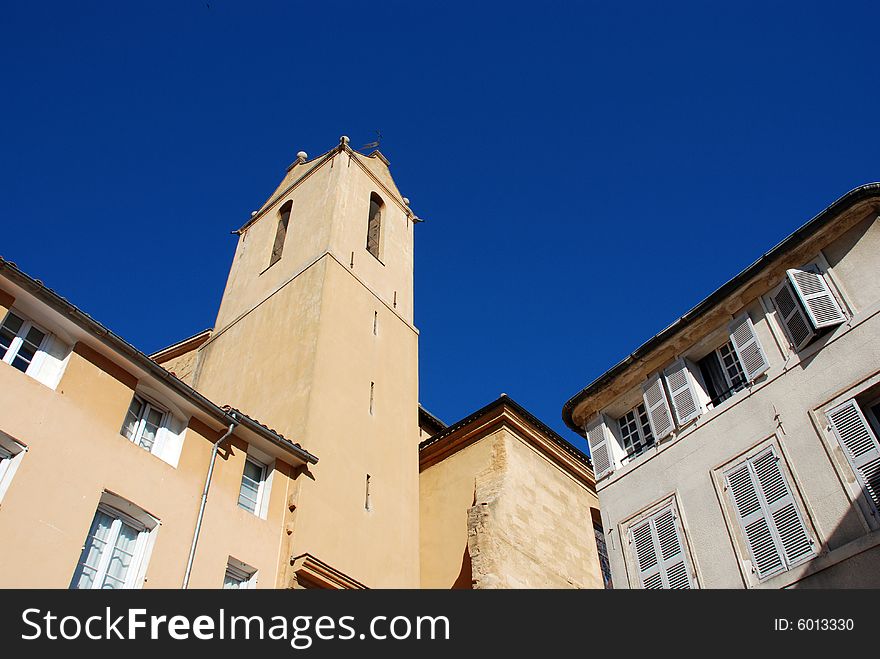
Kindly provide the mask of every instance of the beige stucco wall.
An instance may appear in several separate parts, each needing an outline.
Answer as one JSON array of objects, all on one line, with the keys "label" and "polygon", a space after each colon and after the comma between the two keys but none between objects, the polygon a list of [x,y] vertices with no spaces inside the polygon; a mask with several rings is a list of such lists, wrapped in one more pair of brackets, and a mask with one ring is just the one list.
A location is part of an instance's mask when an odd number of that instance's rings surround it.
[{"label": "beige stucco wall", "polygon": [[[876,274],[880,269],[880,225],[873,215],[824,248],[834,280],[840,283],[856,316],[796,355],[789,355],[786,343],[772,334],[770,322],[757,299],[747,306],[771,366],[765,378],[758,381],[751,392],[742,392],[701,417],[694,426],[597,483],[616,587],[637,586],[626,530],[626,520],[664,498],[675,494],[701,587],[731,588],[752,587],[784,587],[821,567],[828,567],[800,584],[880,586],[880,569],[860,570],[880,539],[876,531],[868,532],[868,523],[855,500],[853,475],[822,414],[831,402],[861,390],[880,375],[880,286]],[[745,555],[727,496],[717,487],[719,469],[749,449],[772,439],[781,447],[803,511],[817,543],[818,559],[760,584],[740,562]],[[850,568],[832,567],[838,561],[852,561]],[[859,578],[841,576],[854,569]]]},{"label": "beige stucco wall", "polygon": [[[0,587],[68,588],[102,492],[108,490],[133,503],[160,520],[144,586],[150,588],[177,588],[181,587],[213,439],[187,428],[178,467],[173,467],[127,440],[119,432],[132,395],[132,389],[74,352],[56,391],[0,362],[0,430],[28,448],[0,507],[0,564],[7,566],[0,576]],[[265,521],[236,506],[246,445],[235,437],[218,458],[190,586],[221,588],[228,556],[232,555],[259,570],[258,587],[274,587],[277,572],[279,540],[290,468],[279,462],[271,490],[268,517]]]},{"label": "beige stucco wall", "polygon": [[[403,210],[346,152],[333,158],[248,227],[240,239],[212,338],[200,351],[194,386],[214,401],[238,407],[318,455],[321,461],[297,482],[295,510],[284,520],[293,530],[285,549],[292,555],[308,553],[369,587],[417,587],[419,582],[418,541],[418,454],[412,438],[418,435],[418,333],[412,325],[412,223]],[[366,228],[370,194],[375,190],[384,198],[382,263],[366,252]],[[276,209],[290,198],[294,203],[282,258],[266,271],[277,224]],[[366,475],[370,474],[370,510],[365,509]],[[367,158],[365,168],[385,168],[379,160]],[[374,410],[370,412],[370,382],[374,383]],[[377,331],[373,332],[374,314],[378,314]],[[384,186],[393,185],[386,171]]]},{"label": "beige stucco wall", "polygon": [[603,588],[590,509],[599,506],[595,494],[507,428],[500,428],[485,437],[422,471],[420,480],[421,518],[422,587],[449,588],[457,581],[470,558],[470,574],[475,588]]}]

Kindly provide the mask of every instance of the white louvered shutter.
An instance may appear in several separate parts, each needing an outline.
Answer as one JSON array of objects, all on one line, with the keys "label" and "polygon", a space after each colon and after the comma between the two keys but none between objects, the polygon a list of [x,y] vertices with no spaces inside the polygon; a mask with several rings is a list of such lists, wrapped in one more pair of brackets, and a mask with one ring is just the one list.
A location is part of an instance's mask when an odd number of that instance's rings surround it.
[{"label": "white louvered shutter", "polygon": [[786,329],[793,348],[798,351],[810,342],[815,335],[813,328],[796,297],[790,284],[787,280],[771,296],[779,315],[779,319]]},{"label": "white louvered shutter", "polygon": [[663,583],[658,552],[650,519],[649,519],[631,529],[631,540],[638,567],[640,584],[645,589],[663,589]]},{"label": "white louvered shutter", "polygon": [[675,417],[678,425],[682,426],[691,420],[699,416],[702,410],[692,384],[692,380],[687,364],[684,359],[680,358],[664,370],[664,376],[669,392]]},{"label": "white louvered shutter", "polygon": [[824,277],[821,273],[817,272],[815,268],[809,269],[792,269],[787,271],[788,278],[801,301],[814,328],[818,329],[842,324],[846,319],[836,299],[830,290]]},{"label": "white louvered shutter", "polygon": [[595,478],[598,479],[614,471],[614,460],[610,443],[612,440],[605,415],[599,415],[588,424],[586,430],[594,472]]},{"label": "white louvered shutter", "polygon": [[650,428],[655,440],[659,441],[669,435],[675,428],[660,374],[654,374],[643,386],[643,399],[648,415]]},{"label": "white louvered shutter", "polygon": [[669,506],[632,528],[631,539],[638,568],[641,587],[647,589],[689,589],[694,587],[679,525],[673,507]]},{"label": "white louvered shutter", "polygon": [[875,512],[880,508],[880,443],[855,400],[849,400],[826,413],[831,427],[860,483],[874,506]]},{"label": "white louvered shutter", "polygon": [[779,459],[773,448],[770,447],[756,456],[742,463],[726,474],[727,486],[739,519],[756,573],[762,579],[787,570],[814,555],[814,550],[803,519],[779,464]]},{"label": "white louvered shutter", "polygon": [[747,313],[732,321],[729,328],[731,342],[748,381],[750,382],[763,373],[770,367],[766,355],[754,330],[753,324]]}]

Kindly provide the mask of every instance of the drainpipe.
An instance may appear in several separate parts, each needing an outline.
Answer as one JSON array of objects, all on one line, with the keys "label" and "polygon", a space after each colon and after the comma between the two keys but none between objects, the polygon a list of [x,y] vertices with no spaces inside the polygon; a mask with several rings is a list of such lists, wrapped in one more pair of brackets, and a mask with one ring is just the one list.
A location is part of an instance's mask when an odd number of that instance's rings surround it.
[{"label": "drainpipe", "polygon": [[234,414],[229,414],[232,420],[226,433],[215,442],[212,449],[209,466],[203,491],[192,543],[187,563],[182,589],[187,589],[189,582],[197,545],[203,520],[203,518],[214,468],[215,460],[221,443],[232,434],[238,423]]}]

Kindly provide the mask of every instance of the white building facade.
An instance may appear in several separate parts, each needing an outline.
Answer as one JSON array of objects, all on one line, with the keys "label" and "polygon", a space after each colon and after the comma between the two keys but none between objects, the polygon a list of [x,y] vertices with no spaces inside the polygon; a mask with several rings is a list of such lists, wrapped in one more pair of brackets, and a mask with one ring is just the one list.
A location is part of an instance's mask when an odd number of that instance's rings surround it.
[{"label": "white building facade", "polygon": [[589,440],[605,536],[615,588],[717,588],[880,587],[880,273],[880,184],[869,184],[847,193],[721,288],[568,401],[562,411],[566,423]]}]

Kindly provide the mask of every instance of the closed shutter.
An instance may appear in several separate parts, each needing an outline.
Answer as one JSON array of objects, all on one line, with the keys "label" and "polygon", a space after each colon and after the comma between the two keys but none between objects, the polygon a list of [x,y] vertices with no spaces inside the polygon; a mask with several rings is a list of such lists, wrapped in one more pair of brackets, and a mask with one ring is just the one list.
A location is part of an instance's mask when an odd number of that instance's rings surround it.
[{"label": "closed shutter", "polygon": [[631,529],[631,540],[638,568],[641,587],[647,589],[689,589],[694,587],[678,521],[672,506],[668,506]]},{"label": "closed shutter", "polygon": [[765,353],[756,334],[751,320],[747,313],[732,322],[729,328],[731,342],[748,381],[752,381],[770,367]]},{"label": "closed shutter", "polygon": [[812,340],[816,333],[798,301],[790,284],[786,281],[771,296],[775,306],[779,314],[779,318],[786,330],[794,350],[798,351]]},{"label": "closed shutter", "polygon": [[787,271],[788,278],[801,301],[814,328],[819,329],[842,324],[846,319],[836,299],[830,290],[824,277],[814,266],[809,269],[792,269]]},{"label": "closed shutter", "polygon": [[855,400],[850,400],[829,411],[827,417],[835,435],[842,447],[853,470],[873,505],[876,512],[880,507],[880,442],[868,423],[862,411]]},{"label": "closed shutter", "polygon": [[791,568],[814,554],[813,544],[795,500],[779,464],[779,458],[772,446],[735,467],[726,474],[727,488],[735,507],[754,568],[759,578],[763,579]]},{"label": "closed shutter", "polygon": [[596,480],[614,471],[614,462],[610,442],[612,441],[605,416],[600,415],[587,425],[586,432]]},{"label": "closed shutter", "polygon": [[682,426],[699,415],[702,411],[694,390],[688,366],[684,359],[680,358],[664,371],[664,375],[669,391],[673,409],[678,425]]},{"label": "closed shutter", "polygon": [[673,432],[674,426],[671,413],[662,381],[659,374],[654,374],[643,386],[643,399],[648,415],[650,428],[655,440],[659,441]]}]

